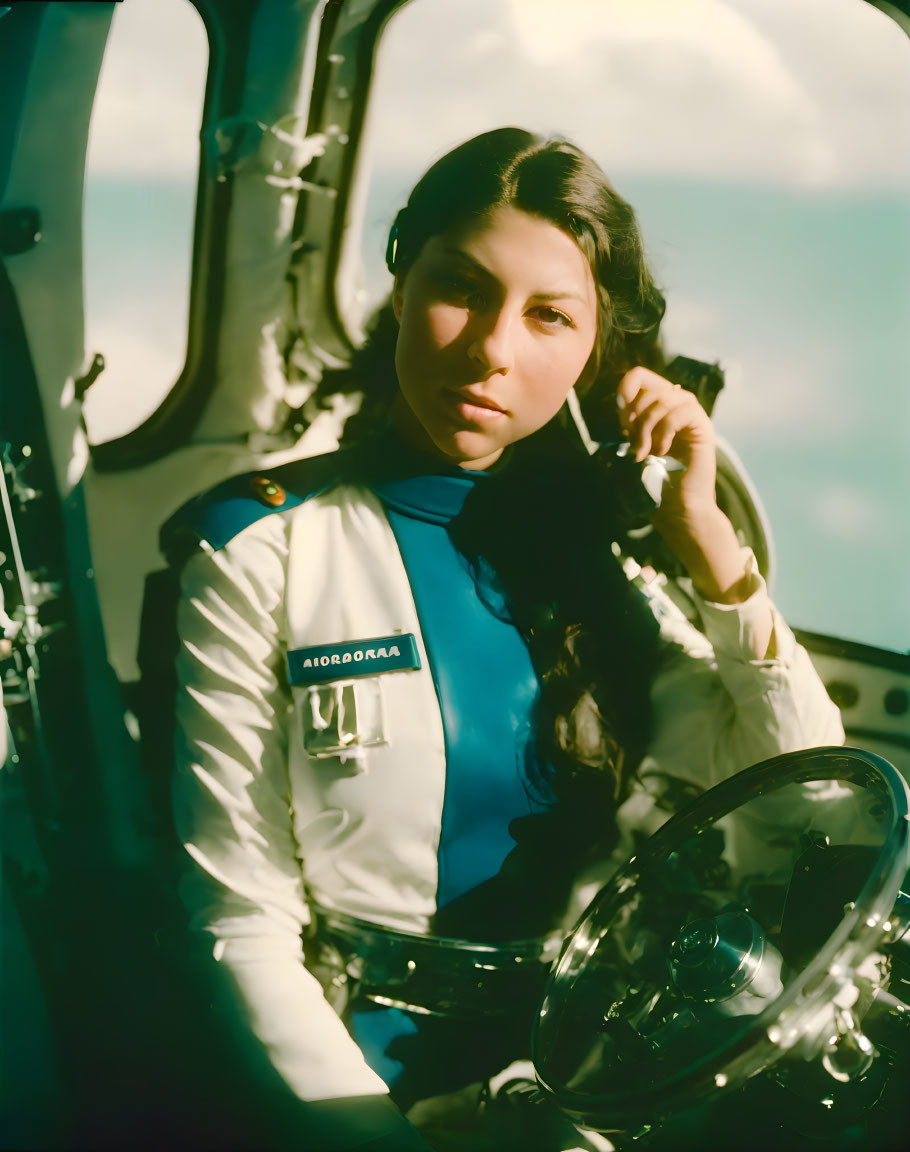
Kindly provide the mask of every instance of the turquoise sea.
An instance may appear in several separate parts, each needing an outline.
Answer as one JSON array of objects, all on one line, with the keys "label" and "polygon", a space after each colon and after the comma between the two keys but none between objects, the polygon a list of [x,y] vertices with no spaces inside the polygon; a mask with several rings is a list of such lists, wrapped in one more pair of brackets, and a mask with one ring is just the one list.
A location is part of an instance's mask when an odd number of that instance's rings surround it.
[{"label": "turquoise sea", "polygon": [[[910,650],[910,610],[905,589],[910,550],[906,505],[910,491],[910,325],[910,200],[895,193],[866,194],[710,183],[613,172],[615,185],[638,209],[651,259],[669,302],[665,331],[669,351],[721,362],[728,380],[714,413],[718,429],[732,443],[755,482],[773,525],[778,560],[775,598],[791,624],[896,650]],[[100,181],[86,189],[86,295],[90,322],[129,359],[100,378],[93,401],[98,421],[116,408],[118,421],[138,420],[154,407],[182,364],[194,186]],[[382,263],[387,229],[413,174],[380,172],[373,180],[366,208],[363,241],[366,289],[375,300],[389,288]]]}]

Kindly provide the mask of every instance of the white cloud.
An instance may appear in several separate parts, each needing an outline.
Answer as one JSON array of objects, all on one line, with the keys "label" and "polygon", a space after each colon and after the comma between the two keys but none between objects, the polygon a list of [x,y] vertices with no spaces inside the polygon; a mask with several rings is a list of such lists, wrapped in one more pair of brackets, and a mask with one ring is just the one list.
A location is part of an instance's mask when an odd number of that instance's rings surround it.
[{"label": "white cloud", "polygon": [[891,531],[888,516],[880,498],[853,486],[844,484],[828,486],[825,490],[815,492],[811,507],[811,517],[831,536],[851,545],[869,545],[880,543],[885,534]]},{"label": "white cloud", "polygon": [[[479,4],[477,0],[413,0],[393,20],[379,58],[380,70],[372,119],[382,159],[419,166],[455,142],[495,124],[515,122],[545,131],[564,131],[605,161],[605,167],[805,185],[906,184],[910,181],[910,149],[900,147],[910,111],[910,41],[892,21],[860,0],[787,0],[786,5],[760,0],[509,0]],[[414,92],[425,94],[415,107]]]},{"label": "white cloud", "polygon": [[687,356],[708,360],[717,355],[718,336],[724,329],[726,321],[721,309],[716,303],[686,295],[683,290],[677,290],[667,296],[667,310],[661,325],[661,334],[668,349],[685,348]]},{"label": "white cloud", "polygon": [[[788,450],[797,450],[805,443],[816,444],[843,436],[849,429],[851,414],[846,408],[830,404],[829,379],[822,365],[808,358],[799,363],[763,360],[754,356],[749,360],[750,370],[746,371],[743,361],[721,357],[721,366],[725,372],[726,386],[716,411],[718,429],[739,444],[761,440],[774,442]],[[755,370],[758,365],[763,369],[761,376]]]},{"label": "white cloud", "polygon": [[814,444],[844,436],[861,414],[854,410],[849,397],[834,405],[831,401],[831,382],[843,375],[838,359],[844,345],[831,346],[811,339],[787,337],[777,330],[770,344],[762,332],[738,326],[735,315],[726,310],[722,296],[711,301],[676,289],[668,295],[668,309],[660,330],[669,355],[677,353],[720,365],[726,382],[714,414],[719,431],[740,445],[771,439],[780,444],[799,445],[808,440]]},{"label": "white cloud", "polygon": [[141,176],[154,179],[195,174],[199,159],[199,137],[208,59],[207,38],[198,12],[185,0],[133,0],[116,5],[93,110],[89,148],[89,172],[102,176]]},{"label": "white cloud", "polygon": [[834,179],[838,183],[898,184],[905,187],[910,179],[910,138],[907,127],[910,122],[910,37],[888,16],[863,0],[724,0],[729,7],[744,13],[758,31],[776,44],[785,66],[800,77],[802,86],[814,102],[820,128],[837,163]]},{"label": "white cloud", "polygon": [[[517,35],[527,56],[532,60],[549,64],[561,63],[569,66],[597,40],[620,54],[631,45],[638,43],[647,45],[670,44],[680,53],[692,52],[701,57],[733,57],[741,61],[745,71],[750,71],[757,59],[760,68],[767,66],[767,49],[755,35],[749,21],[721,0],[609,0],[569,0],[569,4],[556,5],[547,0],[508,0]],[[571,9],[572,19],[566,19],[566,7]]]}]

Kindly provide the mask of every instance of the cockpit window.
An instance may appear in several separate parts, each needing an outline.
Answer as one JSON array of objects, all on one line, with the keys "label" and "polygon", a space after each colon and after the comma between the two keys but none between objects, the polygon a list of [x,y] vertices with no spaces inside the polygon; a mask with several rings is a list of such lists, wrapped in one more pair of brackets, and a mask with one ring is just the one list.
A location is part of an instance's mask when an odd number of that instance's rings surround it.
[{"label": "cockpit window", "polygon": [[187,0],[133,0],[115,7],[93,111],[86,172],[84,238],[86,353],[102,353],[106,366],[86,396],[84,412],[90,440],[99,443],[128,433],[157,408],[181,372],[186,354],[193,230],[199,160],[199,134],[209,54],[206,34],[198,12]]},{"label": "cockpit window", "polygon": [[[363,220],[350,222],[359,247],[344,254],[341,299],[354,332],[391,286],[383,262],[388,227],[426,161],[480,130],[507,123],[569,135],[598,159],[618,188],[639,211],[652,260],[670,301],[664,329],[667,351],[721,363],[728,381],[715,411],[718,430],[732,443],[755,482],[773,527],[777,550],[776,601],[798,627],[898,650],[910,648],[910,618],[904,586],[907,560],[905,503],[910,481],[906,436],[910,421],[910,347],[905,337],[910,298],[910,153],[902,146],[910,113],[910,39],[888,16],[863,0],[637,0],[412,0],[392,18],[380,43],[361,172],[368,185]],[[361,261],[365,272],[356,290],[350,269]]]}]

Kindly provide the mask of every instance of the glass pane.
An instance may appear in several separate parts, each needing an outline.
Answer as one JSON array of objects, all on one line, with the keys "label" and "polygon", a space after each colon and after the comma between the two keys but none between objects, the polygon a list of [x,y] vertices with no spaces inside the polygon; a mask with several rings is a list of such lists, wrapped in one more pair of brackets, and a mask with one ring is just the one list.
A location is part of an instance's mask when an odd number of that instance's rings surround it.
[{"label": "glass pane", "polygon": [[905,445],[910,419],[910,346],[905,329],[910,300],[910,40],[887,16],[860,0],[585,0],[413,0],[391,20],[380,48],[362,172],[370,181],[363,225],[364,290],[354,304],[353,329],[391,286],[382,262],[389,225],[427,161],[478,131],[508,123],[569,135],[594,155],[640,214],[649,252],[670,303],[664,329],[667,351],[722,363],[728,383],[715,412],[719,431],[731,441],[755,481],[771,519],[778,550],[777,604],[797,626],[899,650],[910,648],[910,609],[902,585],[908,554],[904,501],[910,486],[910,460]]},{"label": "glass pane", "polygon": [[207,37],[200,17],[188,0],[134,0],[116,5],[93,112],[87,164],[85,200],[85,345],[88,358],[100,351],[107,365],[86,396],[85,415],[90,440],[98,443],[127,433],[156,409],[181,373],[186,353],[190,278],[201,121],[208,55]]}]

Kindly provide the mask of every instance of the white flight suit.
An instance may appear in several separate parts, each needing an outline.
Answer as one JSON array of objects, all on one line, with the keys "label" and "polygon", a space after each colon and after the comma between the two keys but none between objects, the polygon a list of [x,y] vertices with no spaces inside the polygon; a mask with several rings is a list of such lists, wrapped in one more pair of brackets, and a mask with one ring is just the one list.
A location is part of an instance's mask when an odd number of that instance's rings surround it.
[{"label": "white flight suit", "polygon": [[[180,634],[176,806],[178,832],[198,867],[188,879],[188,899],[243,1002],[250,1025],[291,1090],[305,1101],[384,1093],[387,1086],[370,1068],[305,966],[300,927],[308,921],[307,901],[410,931],[425,931],[435,906],[445,763],[442,721],[408,578],[383,506],[369,489],[342,483],[288,510],[264,513],[220,548],[199,551],[184,564],[178,625]],[[660,626],[665,656],[653,687],[654,736],[640,774],[665,773],[708,785],[780,752],[843,742],[840,718],[804,651],[775,610],[771,658],[757,660],[752,637],[769,609],[766,588],[750,559],[754,591],[744,603],[726,606],[697,602],[704,632],[698,631],[653,581],[645,590]],[[421,667],[312,687],[288,685],[286,650],[398,635],[415,636]]]}]

